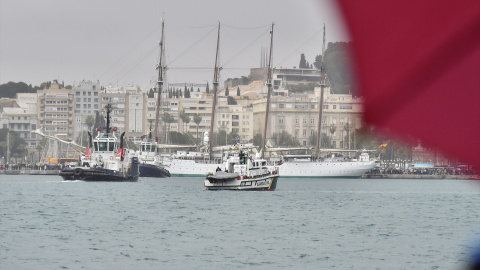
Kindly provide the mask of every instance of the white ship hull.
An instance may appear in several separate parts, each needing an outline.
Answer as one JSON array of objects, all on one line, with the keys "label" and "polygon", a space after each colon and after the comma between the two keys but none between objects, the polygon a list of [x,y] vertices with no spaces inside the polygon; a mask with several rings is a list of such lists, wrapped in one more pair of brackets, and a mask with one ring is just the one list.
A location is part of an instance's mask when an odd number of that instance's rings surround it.
[{"label": "white ship hull", "polygon": [[165,163],[165,168],[169,171],[171,176],[191,177],[196,176],[204,176],[210,173],[214,173],[218,167],[223,171],[226,167],[226,163],[215,163],[217,162],[208,163],[208,161],[187,159],[179,159],[175,158]]},{"label": "white ship hull", "polygon": [[280,165],[276,165],[279,169],[281,177],[302,178],[351,178],[359,178],[366,172],[376,166],[376,163],[372,161],[353,161],[351,162],[285,162]]}]

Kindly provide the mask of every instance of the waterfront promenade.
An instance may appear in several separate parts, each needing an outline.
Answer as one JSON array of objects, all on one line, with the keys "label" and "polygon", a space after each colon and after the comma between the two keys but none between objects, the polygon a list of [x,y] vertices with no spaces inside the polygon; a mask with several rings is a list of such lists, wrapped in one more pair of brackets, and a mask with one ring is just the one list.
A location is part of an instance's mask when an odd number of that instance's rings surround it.
[{"label": "waterfront promenade", "polygon": [[60,171],[58,170],[0,170],[0,174],[9,175],[58,175]]},{"label": "waterfront promenade", "polygon": [[375,179],[373,178],[382,179],[448,179],[469,180],[480,180],[480,176],[476,175],[451,175],[447,174],[443,175],[418,174],[417,174],[364,174],[361,178],[368,179]]}]

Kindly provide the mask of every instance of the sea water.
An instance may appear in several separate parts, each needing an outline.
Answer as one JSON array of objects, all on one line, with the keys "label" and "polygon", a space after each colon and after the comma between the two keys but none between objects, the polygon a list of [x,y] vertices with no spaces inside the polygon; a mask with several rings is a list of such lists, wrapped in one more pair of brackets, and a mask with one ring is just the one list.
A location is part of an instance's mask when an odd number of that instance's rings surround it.
[{"label": "sea water", "polygon": [[202,178],[142,178],[133,183],[119,183],[63,181],[57,176],[14,176],[0,175],[0,269],[291,269],[464,269],[472,247],[480,242],[475,239],[480,232],[480,182],[455,180],[322,179],[279,179],[276,192],[205,191]]}]

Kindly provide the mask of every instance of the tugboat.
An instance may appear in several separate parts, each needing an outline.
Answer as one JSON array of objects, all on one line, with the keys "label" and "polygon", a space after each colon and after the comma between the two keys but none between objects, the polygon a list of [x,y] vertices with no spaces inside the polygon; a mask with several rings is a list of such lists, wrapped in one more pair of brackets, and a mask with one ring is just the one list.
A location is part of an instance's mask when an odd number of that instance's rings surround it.
[{"label": "tugboat", "polygon": [[204,185],[207,190],[268,190],[272,191],[276,189],[277,182],[279,177],[279,172],[277,167],[267,167],[267,161],[264,159],[255,159],[247,152],[242,149],[232,156],[229,157],[227,161],[227,167],[224,172],[219,166],[216,172],[207,174],[206,180],[204,181]]},{"label": "tugboat", "polygon": [[116,135],[117,127],[112,128],[113,133],[110,133],[110,114],[112,107],[109,103],[105,108],[107,116],[107,121],[104,133],[101,127],[98,128],[98,135],[92,141],[92,135],[88,131],[89,141],[89,145],[81,159],[81,166],[77,167],[67,167],[60,171],[59,175],[65,180],[100,181],[123,182],[131,182],[138,181],[139,173],[139,162],[138,157],[134,156],[129,157],[128,153],[128,149],[124,148],[124,138],[125,132],[122,133],[119,141]]},{"label": "tugboat", "polygon": [[139,159],[140,164],[139,165],[140,177],[146,177],[165,178],[171,176],[169,171],[163,168],[163,164],[160,163],[161,159],[157,152],[157,146],[156,142],[152,140],[152,135],[150,129],[149,139],[146,141],[141,141],[139,144],[139,150],[137,151],[137,155]]}]

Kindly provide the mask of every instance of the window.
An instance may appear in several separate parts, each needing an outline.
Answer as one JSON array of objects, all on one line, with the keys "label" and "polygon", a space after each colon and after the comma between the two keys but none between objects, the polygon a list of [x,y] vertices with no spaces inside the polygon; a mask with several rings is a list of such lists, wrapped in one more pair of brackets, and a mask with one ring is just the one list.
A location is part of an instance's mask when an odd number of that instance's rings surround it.
[{"label": "window", "polygon": [[307,119],[305,118],[303,118],[303,124],[306,124],[307,123]]},{"label": "window", "polygon": [[307,135],[307,131],[305,130],[303,130],[303,137],[306,137]]},{"label": "window", "polygon": [[311,122],[309,123],[314,124],[315,124],[315,119],[313,118],[311,118]]},{"label": "window", "polygon": [[333,105],[333,109],[336,109],[336,105]]},{"label": "window", "polygon": [[279,118],[279,122],[280,124],[284,124],[284,118]]},{"label": "window", "polygon": [[279,104],[279,108],[284,108],[284,104]]},{"label": "window", "polygon": [[341,125],[345,124],[344,123],[344,118],[340,118],[339,120]]},{"label": "window", "polygon": [[299,124],[300,123],[300,119],[298,118],[295,119],[295,124]]}]

